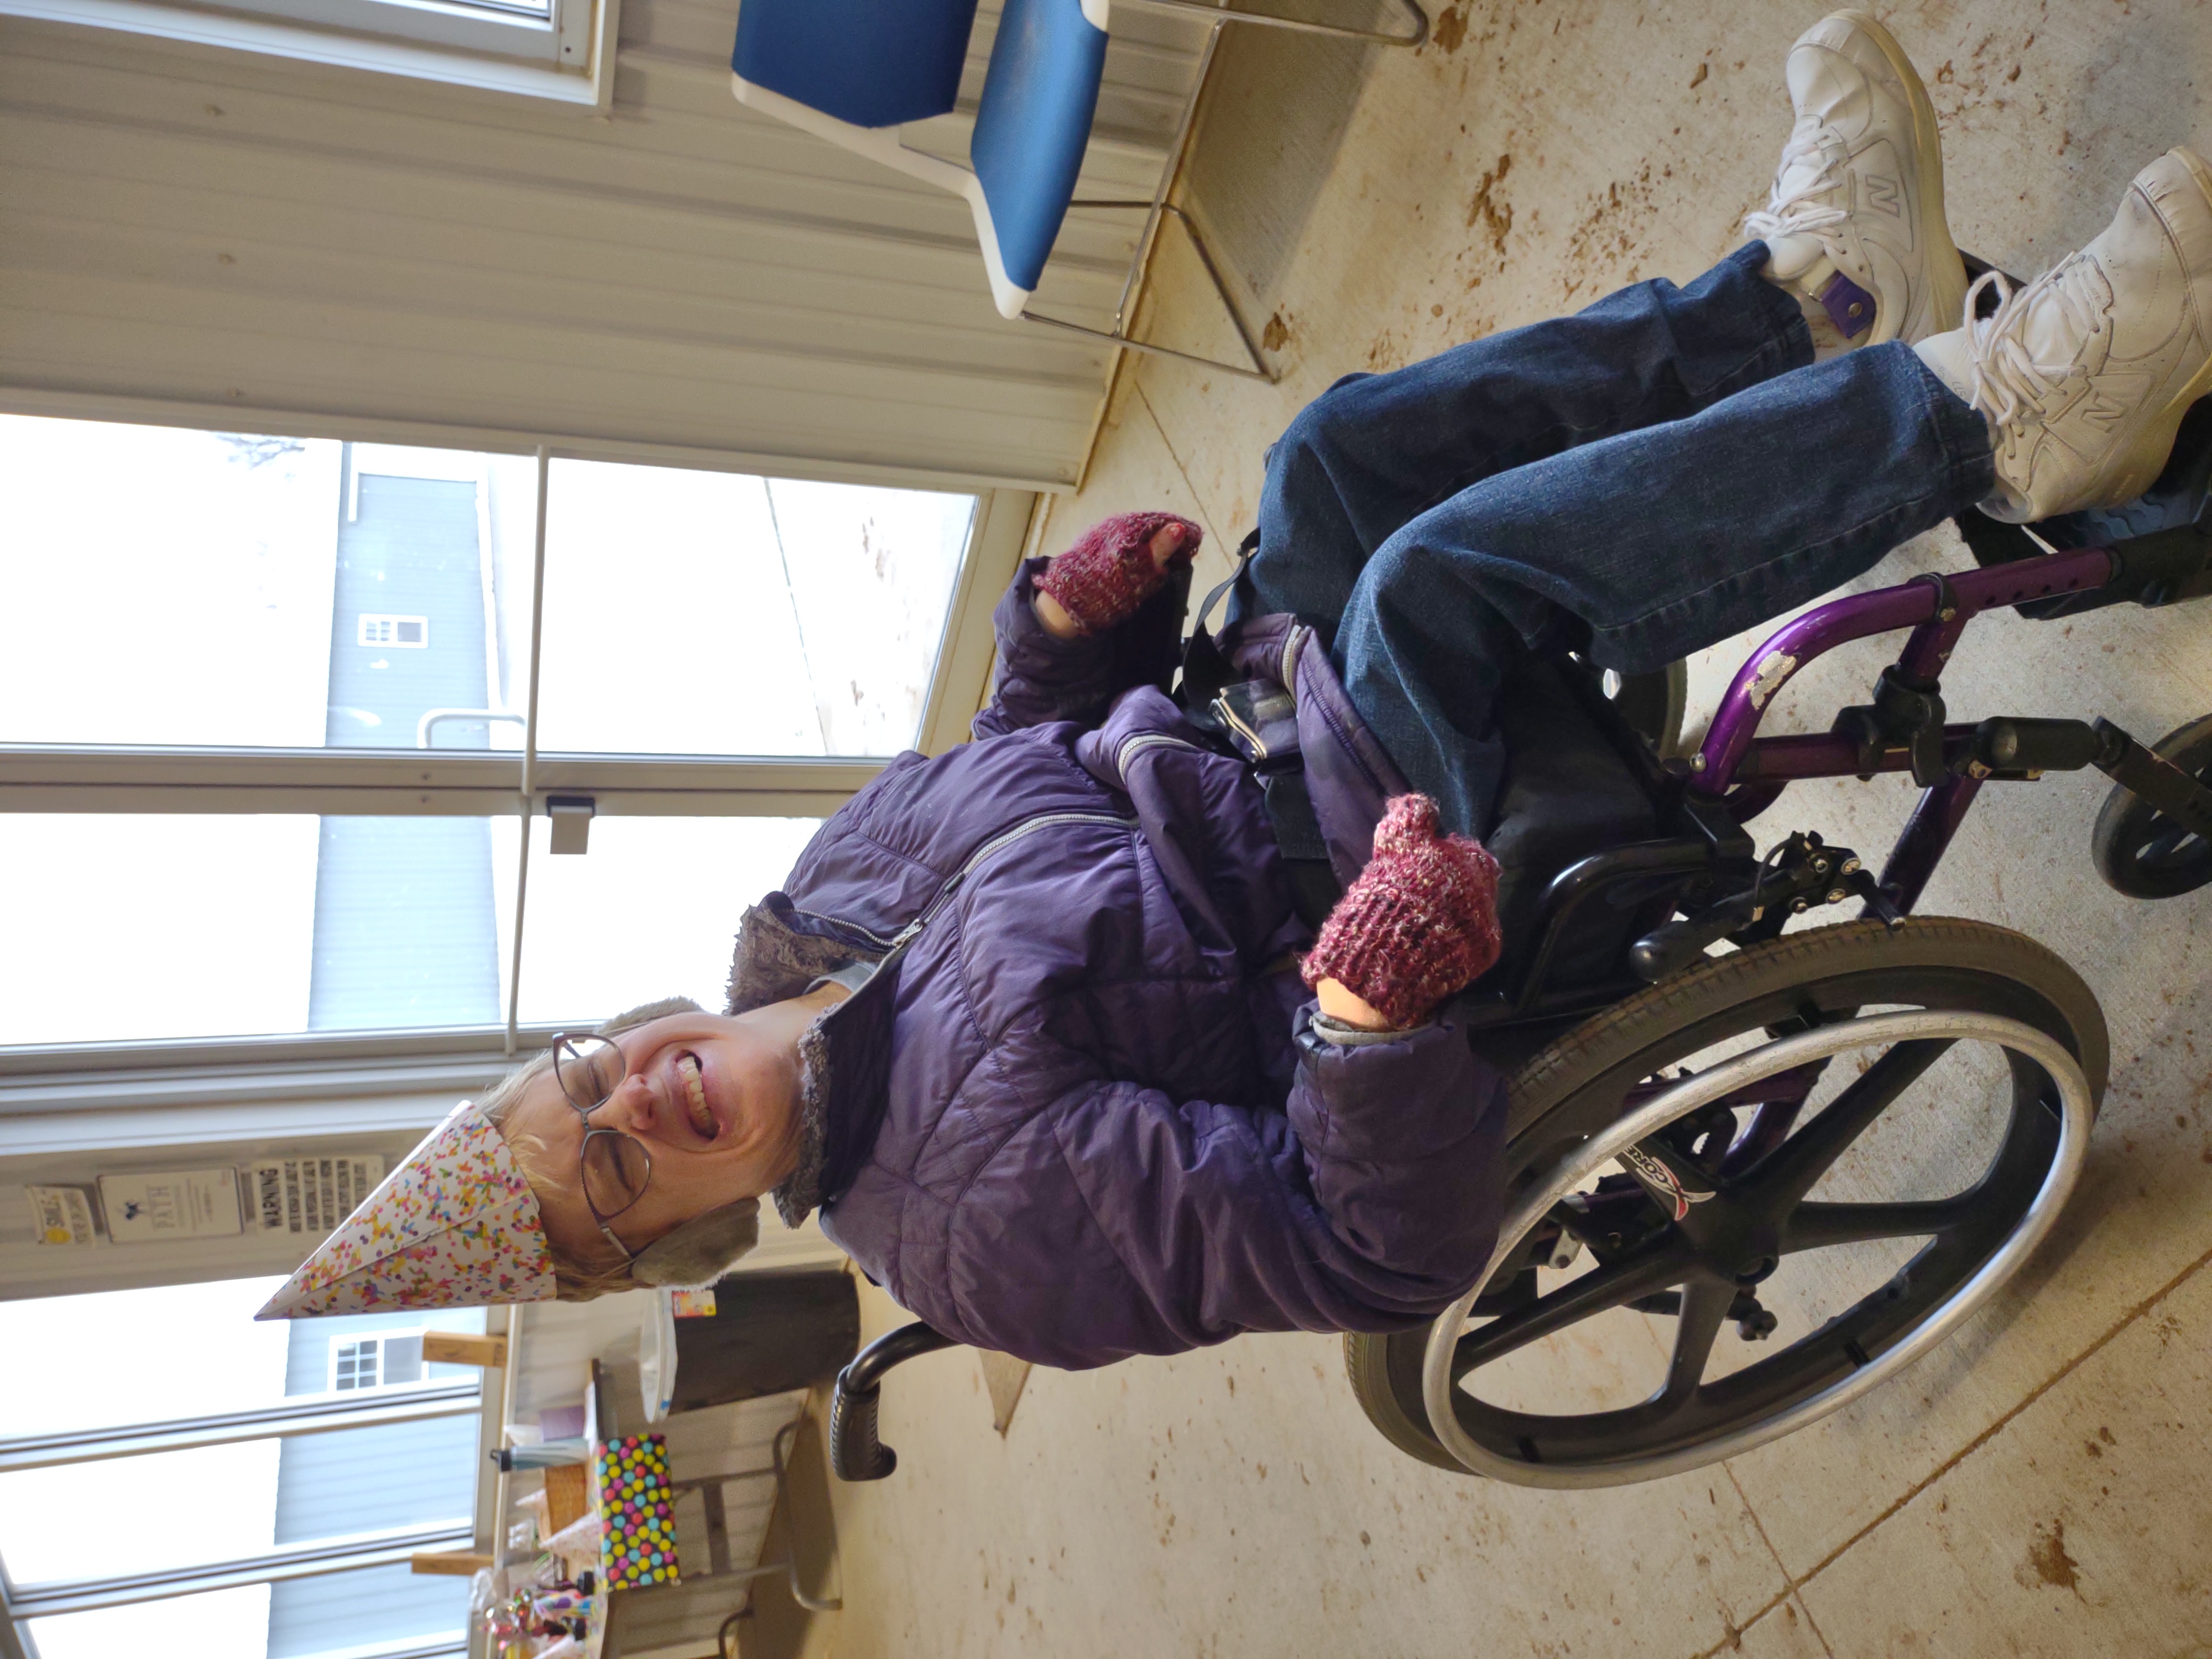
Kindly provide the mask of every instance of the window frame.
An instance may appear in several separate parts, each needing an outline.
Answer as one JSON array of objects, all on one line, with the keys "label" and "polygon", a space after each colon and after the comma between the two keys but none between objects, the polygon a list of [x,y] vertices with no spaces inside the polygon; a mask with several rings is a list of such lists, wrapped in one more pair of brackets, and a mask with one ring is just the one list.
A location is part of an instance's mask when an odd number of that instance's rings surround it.
[{"label": "window frame", "polygon": [[0,413],[533,455],[537,466],[526,697],[520,750],[447,750],[0,744],[0,812],[519,817],[524,820],[514,894],[504,1053],[521,1053],[520,1011],[531,841],[527,820],[543,815],[557,826],[551,802],[588,803],[587,816],[827,817],[881,771],[890,757],[736,757],[539,752],[537,744],[538,655],[544,608],[545,507],[553,460],[614,461],[970,494],[976,501],[927,688],[916,746],[932,755],[965,739],[972,713],[982,702],[996,648],[990,613],[1030,541],[1041,496],[1029,491],[886,467],[796,466],[779,458],[625,444],[605,444],[402,422],[276,416],[126,399],[11,393],[0,397]]},{"label": "window frame", "polygon": [[611,108],[621,0],[551,0],[552,19],[544,24],[512,14],[501,18],[492,8],[441,3],[441,0],[333,0],[344,20],[335,28],[326,22],[329,3],[312,9],[300,0],[231,0],[222,11],[171,0],[0,0],[0,14],[119,32],[552,100],[603,114]]},{"label": "window frame", "polygon": [[[25,1160],[203,1148],[231,1160],[245,1145],[341,1146],[398,1133],[418,1135],[488,1075],[545,1046],[553,1028],[520,1022],[520,972],[512,973],[505,1025],[0,1047],[0,1157]],[[0,811],[488,817],[551,817],[550,797],[590,795],[594,816],[828,817],[884,769],[883,759],[538,753],[528,724],[522,750],[307,750],[0,744]],[[534,456],[540,466],[530,659],[543,614],[544,485],[552,459],[608,461],[973,494],[977,501],[927,695],[916,747],[933,755],[963,740],[988,691],[995,649],[991,613],[1039,527],[1042,497],[1026,480],[940,474],[923,470],[367,418],[0,388],[0,412]],[[424,1383],[349,1392],[329,1427],[351,1427],[444,1409],[457,1383]],[[493,1308],[486,1331],[510,1337],[507,1370],[479,1387],[478,1464],[512,1413],[523,1310]],[[478,1480],[471,1531],[454,1531],[442,1546],[497,1553],[507,1480]],[[167,1267],[102,1255],[94,1283],[72,1279],[71,1289],[113,1288],[208,1276],[184,1260]],[[15,1596],[0,1562],[0,1659],[37,1659],[25,1620],[54,1608]],[[269,1425],[196,1419],[158,1427],[197,1443],[268,1436]],[[107,1434],[73,1460],[167,1448]],[[118,0],[50,0],[57,9],[169,11]],[[336,1571],[370,1562],[347,1557],[340,1563],[260,1563],[269,1571]],[[0,0],[0,11],[46,16],[49,0]],[[421,1659],[461,1647],[395,1647],[387,1659]],[[392,1539],[356,1542],[405,1559]],[[517,920],[514,945],[519,967],[526,901]],[[523,868],[515,899],[526,900],[527,832]],[[296,1410],[297,1432],[316,1431]],[[13,1443],[0,1438],[0,1469]]]},{"label": "window frame", "polygon": [[[331,1391],[292,1397],[276,1405],[161,1421],[28,1436],[0,1436],[0,1474],[76,1465],[132,1456],[471,1415],[478,1419],[477,1473],[470,1515],[416,1525],[317,1539],[189,1566],[18,1586],[0,1559],[0,1659],[37,1659],[36,1645],[24,1621],[293,1578],[402,1563],[424,1551],[487,1549],[506,1481],[483,1479],[482,1452],[500,1441],[498,1426],[512,1402],[507,1377],[432,1381],[426,1371],[420,1382],[338,1394]],[[385,1659],[421,1659],[468,1651],[469,1632],[465,1629],[440,1644],[410,1640],[390,1647]],[[507,1335],[514,1324],[509,1309],[488,1310],[487,1332]]]},{"label": "window frame", "polygon": [[[413,1337],[419,1343],[428,1332],[428,1327],[417,1326],[377,1331],[335,1339],[326,1352],[326,1393],[335,1394],[359,1394],[417,1389],[428,1384],[428,1361],[417,1355],[418,1376],[398,1383],[389,1381],[386,1347],[392,1340]],[[364,1345],[374,1345],[376,1352],[375,1380],[365,1384],[359,1381],[359,1352]],[[342,1350],[352,1349],[356,1362],[356,1376],[342,1385],[337,1375]]]}]

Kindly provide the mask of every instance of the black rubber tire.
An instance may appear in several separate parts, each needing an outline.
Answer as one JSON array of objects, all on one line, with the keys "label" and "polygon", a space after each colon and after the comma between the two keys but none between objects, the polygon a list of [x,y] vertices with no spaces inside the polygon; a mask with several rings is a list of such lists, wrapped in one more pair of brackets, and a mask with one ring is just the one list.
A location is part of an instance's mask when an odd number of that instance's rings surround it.
[{"label": "black rubber tire", "polygon": [[[2135,899],[2153,900],[2180,896],[2212,882],[2212,844],[2191,834],[2165,856],[2154,855],[2148,849],[2178,832],[2178,827],[2129,790],[2115,786],[2100,811],[2092,836],[2092,857],[2099,874],[2113,890]],[[2154,752],[2203,783],[2212,783],[2212,714],[2179,727],[2153,745]]]},{"label": "black rubber tire", "polygon": [[[1756,1027],[1766,1029],[1774,998],[1800,987],[1821,986],[1827,1006],[1931,1006],[1920,996],[1894,994],[1900,988],[1939,987],[1946,973],[1967,980],[1936,1006],[2000,1013],[2044,1030],[2065,1045],[2081,1063],[2095,1102],[2104,1097],[2110,1047],[2101,1008],[2089,988],[2065,961],[2024,934],[1989,924],[1950,918],[1912,918],[1893,931],[1877,921],[1854,921],[1797,933],[1710,961],[1594,1016],[1528,1060],[1510,1084],[1507,1192],[1518,1191],[1534,1171],[1611,1120],[1574,1122],[1571,1104],[1613,1074],[1639,1066],[1639,1057],[1690,1032],[1712,1042],[1754,1027],[1734,1014],[1765,1001]],[[1385,1335],[1346,1335],[1346,1366],[1355,1395],[1374,1425],[1400,1450],[1436,1468],[1468,1474],[1434,1437],[1422,1401],[1421,1373],[1429,1327]],[[1622,1092],[1648,1073],[1617,1077]]]}]

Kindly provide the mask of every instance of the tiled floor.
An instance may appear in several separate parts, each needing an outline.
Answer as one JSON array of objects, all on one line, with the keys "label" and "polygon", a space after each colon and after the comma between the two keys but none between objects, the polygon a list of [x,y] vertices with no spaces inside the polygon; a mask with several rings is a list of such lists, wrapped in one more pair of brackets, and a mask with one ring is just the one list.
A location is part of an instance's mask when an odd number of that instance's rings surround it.
[{"label": "tiled floor", "polygon": [[[1036,1372],[1002,1441],[972,1353],[938,1354],[900,1370],[885,1390],[884,1431],[903,1461],[890,1481],[837,1493],[847,1581],[840,1656],[1164,1654],[1956,1656],[2212,1655],[2212,1072],[2206,897],[2144,907],[2103,889],[2087,858],[2102,781],[2092,775],[1989,791],[1923,908],[2020,927],[2066,956],[2103,1000],[2112,1036],[2112,1082],[2082,1186],[2057,1236],[2014,1289],[1899,1382],[1808,1432],[1707,1473],[1610,1493],[1536,1494],[1435,1473],[1393,1452],[1353,1404],[1334,1340],[1248,1337],[1209,1352],[1081,1375]],[[1048,551],[1106,511],[1157,503],[1194,514],[1212,533],[1200,590],[1253,519],[1263,448],[1299,405],[1343,371],[1387,368],[1653,275],[1685,280],[1732,246],[1740,214],[1760,198],[1789,116],[1779,64],[1814,6],[1721,0],[1694,7],[1504,0],[1443,10],[1431,48],[1374,60],[1363,82],[1288,48],[1235,83],[1197,167],[1285,374],[1269,387],[1150,360],[1123,378],[1083,493],[1054,510]],[[1933,0],[1883,13],[1930,81],[1947,139],[1952,223],[1962,245],[2029,274],[2100,228],[2133,169],[2172,143],[2212,140],[2201,66],[2212,60],[2212,11],[2176,0]],[[1992,623],[1969,635],[1945,685],[1954,714],[2109,714],[2148,739],[2212,706],[2212,611],[2109,611],[2047,629]],[[1801,787],[1775,814],[1865,849],[1885,848],[1911,801],[1907,785]],[[1863,698],[1879,659],[1865,647],[1823,663],[1793,684],[1772,730]],[[1157,325],[1166,337],[1224,347],[1188,260],[1163,256]],[[1271,147],[1268,100],[1353,85],[1348,109],[1300,112]],[[1896,553],[1867,585],[1965,562],[1942,535]],[[1744,655],[1743,640],[1694,664],[1693,721]],[[900,1316],[872,1298],[871,1332]]]}]

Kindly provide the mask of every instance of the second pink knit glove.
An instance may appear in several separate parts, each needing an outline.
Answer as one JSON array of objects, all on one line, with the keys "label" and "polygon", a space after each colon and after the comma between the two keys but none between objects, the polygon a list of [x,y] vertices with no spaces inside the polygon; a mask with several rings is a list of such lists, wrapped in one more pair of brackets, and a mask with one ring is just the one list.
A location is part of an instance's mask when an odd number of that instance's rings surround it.
[{"label": "second pink knit glove", "polygon": [[1165,525],[1182,525],[1185,539],[1168,564],[1188,561],[1203,539],[1200,526],[1176,514],[1158,511],[1121,514],[1092,526],[1073,546],[1053,559],[1035,580],[1034,587],[1054,599],[1085,634],[1097,634],[1124,620],[1161,586],[1166,577],[1150,550],[1152,538]]},{"label": "second pink knit glove", "polygon": [[1426,795],[1411,794],[1392,799],[1375,834],[1371,861],[1338,901],[1303,964],[1303,978],[1310,988],[1334,978],[1399,1029],[1415,1024],[1443,1000],[1490,969],[1502,949],[1496,905],[1498,865],[1480,843],[1462,836],[1439,836],[1437,807]]}]

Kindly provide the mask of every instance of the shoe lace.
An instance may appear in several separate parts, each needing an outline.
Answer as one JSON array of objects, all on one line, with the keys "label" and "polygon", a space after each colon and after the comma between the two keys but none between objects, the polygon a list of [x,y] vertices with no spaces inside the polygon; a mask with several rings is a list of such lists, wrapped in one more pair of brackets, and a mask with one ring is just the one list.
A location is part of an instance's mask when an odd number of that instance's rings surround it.
[{"label": "shoe lace", "polygon": [[1795,234],[1811,234],[1848,221],[1849,212],[1832,202],[1819,200],[1838,187],[1834,168],[1844,154],[1841,145],[1830,145],[1830,130],[1815,125],[1792,135],[1784,148],[1765,209],[1751,210],[1743,221],[1747,234],[1760,240]]},{"label": "shoe lace", "polygon": [[[2083,256],[2076,253],[2018,290],[1999,270],[1985,271],[1966,290],[1963,317],[1970,373],[1970,404],[1998,426],[2010,426],[2021,414],[2040,408],[2053,388],[2077,371],[2079,343],[2102,326],[2101,310],[2084,285],[2066,281]],[[2045,337],[2065,349],[2063,361],[2039,362],[2025,337],[2031,319],[2047,319],[2052,306],[2064,328],[2047,331]],[[1982,292],[1993,288],[1998,298],[1996,307],[1986,319],[1976,315]]]}]

